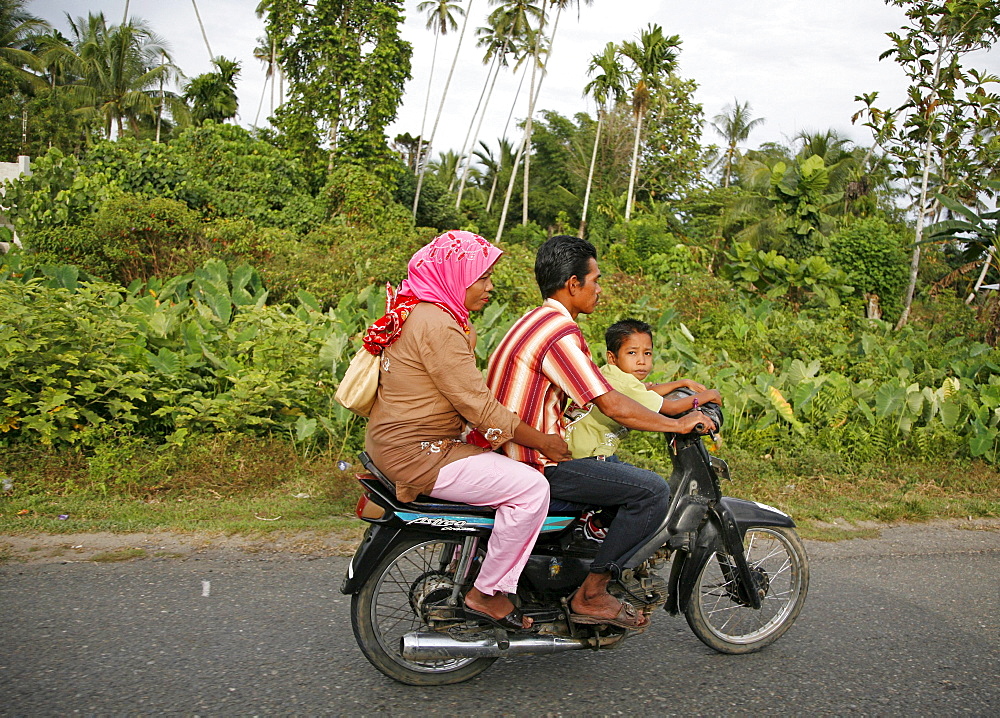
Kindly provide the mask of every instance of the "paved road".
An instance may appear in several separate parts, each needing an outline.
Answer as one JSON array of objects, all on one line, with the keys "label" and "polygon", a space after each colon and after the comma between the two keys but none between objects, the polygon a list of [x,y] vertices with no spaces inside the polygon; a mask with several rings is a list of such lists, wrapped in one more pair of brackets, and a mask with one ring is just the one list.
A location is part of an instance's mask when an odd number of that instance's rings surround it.
[{"label": "paved road", "polygon": [[940,525],[889,529],[877,540],[857,540],[831,544],[809,543],[812,577],[809,600],[797,624],[781,640],[761,653],[740,657],[715,654],[695,638],[682,619],[658,613],[653,629],[617,650],[504,660],[467,684],[431,689],[397,685],[371,668],[355,645],[349,622],[349,600],[337,591],[347,558],[301,559],[228,553],[114,564],[59,563],[0,566],[0,716],[183,714],[211,716],[276,715],[612,715],[616,714],[677,715],[1000,715],[1000,524],[981,532]]}]

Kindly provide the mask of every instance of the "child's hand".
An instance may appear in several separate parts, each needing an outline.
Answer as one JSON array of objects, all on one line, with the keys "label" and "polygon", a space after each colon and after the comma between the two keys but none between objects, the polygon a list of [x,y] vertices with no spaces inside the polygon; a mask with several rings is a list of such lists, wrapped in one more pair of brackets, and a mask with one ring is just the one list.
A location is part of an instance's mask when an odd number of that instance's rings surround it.
[{"label": "child's hand", "polygon": [[697,393],[706,392],[707,387],[699,383],[689,379],[682,379],[684,380],[679,380],[679,384]]},{"label": "child's hand", "polygon": [[709,403],[713,403],[722,404],[722,400],[721,393],[717,390],[714,389],[710,390],[706,390],[699,393],[698,398],[700,404],[703,405]]}]

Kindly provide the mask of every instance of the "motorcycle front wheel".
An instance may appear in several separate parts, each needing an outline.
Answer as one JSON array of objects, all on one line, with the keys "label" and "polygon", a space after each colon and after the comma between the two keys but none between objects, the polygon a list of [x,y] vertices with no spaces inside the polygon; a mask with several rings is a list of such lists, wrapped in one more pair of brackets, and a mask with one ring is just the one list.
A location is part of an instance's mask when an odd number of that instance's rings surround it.
[{"label": "motorcycle front wheel", "polygon": [[736,571],[730,557],[722,552],[712,555],[702,568],[685,612],[688,624],[701,641],[718,652],[730,654],[743,654],[758,651],[776,640],[788,630],[800,612],[806,597],[809,581],[808,561],[803,543],[793,530],[775,527],[755,527],[747,530],[744,539],[744,550],[757,593],[762,596],[759,611],[744,603],[736,584]]},{"label": "motorcycle front wheel", "polygon": [[422,616],[424,609],[448,600],[454,583],[454,570],[462,544],[460,540],[411,540],[400,544],[385,557],[351,601],[352,625],[357,642],[367,659],[382,673],[402,683],[420,686],[445,685],[465,681],[487,669],[496,658],[457,658],[434,661],[412,661],[401,655],[401,636],[412,631],[430,630]]}]

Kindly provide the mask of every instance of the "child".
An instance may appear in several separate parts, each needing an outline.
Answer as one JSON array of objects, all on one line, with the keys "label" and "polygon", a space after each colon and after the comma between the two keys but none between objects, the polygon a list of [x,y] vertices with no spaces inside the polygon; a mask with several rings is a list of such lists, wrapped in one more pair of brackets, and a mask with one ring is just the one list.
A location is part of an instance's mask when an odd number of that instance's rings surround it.
[{"label": "child", "polygon": [[[606,331],[607,364],[600,370],[615,389],[650,409],[668,415],[676,415],[710,402],[721,403],[721,396],[717,390],[709,390],[704,386],[689,379],[664,383],[644,383],[653,367],[652,327],[647,323],[627,318],[612,325]],[[593,407],[586,411],[576,409],[568,413],[571,422],[567,428],[567,441],[574,458],[596,457],[601,458],[613,457],[622,438],[628,433],[627,429]],[[678,399],[663,399],[664,396],[682,387],[690,389],[695,395]]]},{"label": "child", "polygon": [[[689,379],[664,383],[644,383],[653,368],[652,328],[648,323],[628,318],[612,325],[605,332],[607,364],[600,370],[615,389],[650,409],[668,415],[676,415],[710,402],[721,403],[721,394]],[[568,424],[566,439],[574,459],[595,457],[599,460],[619,461],[615,455],[620,442],[629,430],[603,414],[594,405],[589,410],[572,407],[567,413]],[[591,512],[584,527],[584,535],[595,540],[602,540],[604,532],[599,519]],[[662,398],[681,387],[689,388],[695,395],[678,399]]]}]

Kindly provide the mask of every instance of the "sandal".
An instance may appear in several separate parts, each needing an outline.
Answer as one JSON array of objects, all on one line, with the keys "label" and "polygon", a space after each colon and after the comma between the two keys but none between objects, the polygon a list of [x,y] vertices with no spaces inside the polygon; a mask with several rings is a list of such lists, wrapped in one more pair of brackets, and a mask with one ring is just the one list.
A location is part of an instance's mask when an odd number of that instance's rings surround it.
[{"label": "sandal", "polygon": [[612,618],[603,617],[586,614],[572,613],[571,602],[576,593],[575,591],[567,600],[567,606],[570,612],[569,617],[573,623],[588,625],[609,625],[633,630],[646,628],[650,622],[648,617],[638,612],[632,604],[622,601],[618,614]]},{"label": "sandal", "polygon": [[477,610],[467,607],[463,607],[463,611],[466,618],[478,622],[485,622],[495,627],[510,631],[527,631],[532,630],[530,626],[526,628],[523,625],[524,615],[517,607],[513,607],[511,611],[505,616],[499,619]]}]

